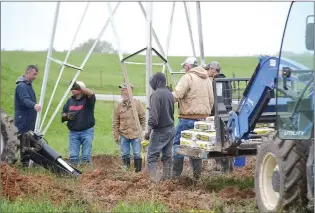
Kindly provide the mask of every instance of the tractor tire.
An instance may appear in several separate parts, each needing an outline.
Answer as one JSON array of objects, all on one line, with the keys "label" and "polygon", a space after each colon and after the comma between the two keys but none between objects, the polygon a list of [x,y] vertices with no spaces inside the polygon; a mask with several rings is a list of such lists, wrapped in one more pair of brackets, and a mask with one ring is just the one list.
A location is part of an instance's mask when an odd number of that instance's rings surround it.
[{"label": "tractor tire", "polygon": [[13,123],[13,119],[5,112],[1,109],[1,134],[0,153],[1,162],[5,162],[10,165],[11,165],[15,164],[18,159],[19,140],[17,139],[18,131],[16,127],[15,127]]},{"label": "tractor tire", "polygon": [[292,212],[296,210],[298,211],[304,208],[307,204],[307,179],[306,166],[308,151],[310,143],[305,141],[282,140],[277,137],[275,131],[263,139],[262,143],[258,149],[255,173],[255,183],[256,203],[260,212],[284,212],[288,211]]}]

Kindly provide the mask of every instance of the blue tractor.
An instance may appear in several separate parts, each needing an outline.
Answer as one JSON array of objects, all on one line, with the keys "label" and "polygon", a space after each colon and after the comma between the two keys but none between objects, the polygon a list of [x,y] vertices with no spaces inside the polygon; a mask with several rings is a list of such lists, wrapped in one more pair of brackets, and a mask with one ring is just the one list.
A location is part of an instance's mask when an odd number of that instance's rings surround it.
[{"label": "blue tractor", "polygon": [[[244,78],[218,79],[214,80],[214,95],[215,99],[214,114],[214,121],[216,133],[215,145],[211,151],[207,151],[180,145],[178,153],[191,157],[232,159],[237,156],[256,155],[255,182],[256,203],[260,212],[275,212],[299,210],[313,210],[314,206],[314,75],[314,2],[292,2],[288,14],[282,39],[279,57],[261,56],[254,72],[251,78]],[[231,84],[231,89],[233,110],[229,111],[229,101],[222,97],[222,84]],[[259,127],[266,126],[273,131],[260,134],[254,131]],[[226,160],[227,171],[231,166],[230,160]]]}]

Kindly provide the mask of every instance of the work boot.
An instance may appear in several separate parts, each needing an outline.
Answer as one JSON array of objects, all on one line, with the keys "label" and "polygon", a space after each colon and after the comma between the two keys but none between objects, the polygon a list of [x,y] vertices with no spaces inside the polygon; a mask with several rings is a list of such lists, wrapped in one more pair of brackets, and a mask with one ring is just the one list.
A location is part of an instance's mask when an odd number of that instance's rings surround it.
[{"label": "work boot", "polygon": [[193,175],[195,179],[199,179],[201,174],[202,166],[202,159],[190,159],[190,164],[192,168],[193,172]]},{"label": "work boot", "polygon": [[172,164],[171,160],[167,161],[163,161],[163,179],[165,180],[171,178]]},{"label": "work boot", "polygon": [[123,158],[123,163],[125,167],[125,168],[127,171],[130,167],[130,158]]},{"label": "work boot", "polygon": [[134,162],[135,172],[140,172],[141,171],[142,163],[142,159],[134,159]]},{"label": "work boot", "polygon": [[28,142],[24,134],[20,134],[19,136],[18,134],[18,138],[20,142],[20,160],[22,167],[25,167],[26,168],[30,166],[30,162],[29,157],[28,158],[25,154],[25,148],[28,147],[29,147],[29,140]]},{"label": "work boot", "polygon": [[184,158],[180,158],[178,159],[174,159],[173,161],[172,176],[174,178],[176,178],[180,176],[183,170],[184,162]]}]

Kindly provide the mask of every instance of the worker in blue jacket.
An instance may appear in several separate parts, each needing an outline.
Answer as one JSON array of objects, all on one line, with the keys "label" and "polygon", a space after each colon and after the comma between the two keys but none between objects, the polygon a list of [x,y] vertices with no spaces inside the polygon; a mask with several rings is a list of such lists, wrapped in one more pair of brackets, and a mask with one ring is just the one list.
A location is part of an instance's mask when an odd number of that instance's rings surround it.
[{"label": "worker in blue jacket", "polygon": [[36,101],[36,97],[35,92],[32,86],[32,82],[37,78],[38,74],[38,68],[34,65],[29,65],[26,70],[23,76],[21,76],[17,79],[16,84],[14,103],[14,125],[17,127],[19,135],[18,137],[20,140],[20,153],[21,163],[23,167],[29,167],[29,160],[24,154],[24,149],[23,151],[24,144],[21,136],[29,131],[34,131],[37,114],[37,112],[41,111],[41,107]]}]

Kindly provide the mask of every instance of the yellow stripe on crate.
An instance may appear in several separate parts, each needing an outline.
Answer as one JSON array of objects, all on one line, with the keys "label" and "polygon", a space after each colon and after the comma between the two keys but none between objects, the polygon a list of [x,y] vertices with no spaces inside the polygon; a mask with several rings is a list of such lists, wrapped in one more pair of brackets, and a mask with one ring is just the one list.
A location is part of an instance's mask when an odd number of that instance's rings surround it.
[{"label": "yellow stripe on crate", "polygon": [[275,130],[271,128],[256,128],[256,130],[255,128],[253,132],[257,133],[258,134],[266,134]]}]

